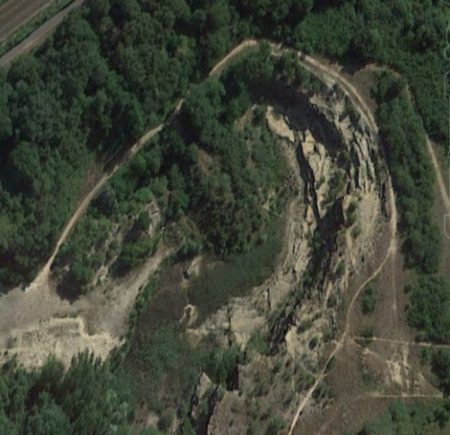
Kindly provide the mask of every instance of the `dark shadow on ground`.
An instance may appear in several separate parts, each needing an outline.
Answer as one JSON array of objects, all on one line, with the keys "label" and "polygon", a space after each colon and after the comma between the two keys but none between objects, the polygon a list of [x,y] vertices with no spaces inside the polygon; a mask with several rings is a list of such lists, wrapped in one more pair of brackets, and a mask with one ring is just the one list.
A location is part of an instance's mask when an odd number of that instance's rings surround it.
[{"label": "dark shadow on ground", "polygon": [[65,274],[61,282],[57,286],[57,293],[60,298],[66,300],[72,304],[78,300],[82,293],[80,286],[76,284],[77,283],[70,272]]}]

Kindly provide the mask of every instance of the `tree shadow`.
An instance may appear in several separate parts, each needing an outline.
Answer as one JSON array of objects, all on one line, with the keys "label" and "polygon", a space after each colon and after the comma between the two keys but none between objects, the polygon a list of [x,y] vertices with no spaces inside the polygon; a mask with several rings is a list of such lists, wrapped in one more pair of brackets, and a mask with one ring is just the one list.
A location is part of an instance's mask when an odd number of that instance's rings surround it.
[{"label": "tree shadow", "polygon": [[290,125],[294,130],[299,131],[309,130],[315,141],[323,144],[332,157],[337,157],[339,153],[343,150],[342,139],[335,125],[331,122],[321,113],[313,107],[309,100],[309,96],[301,92],[297,89],[287,84],[280,81],[272,81],[262,88],[261,83],[252,83],[250,86],[251,93],[254,101],[260,100],[262,94],[266,103],[279,109],[276,111],[281,115],[287,117]]},{"label": "tree shadow", "polygon": [[78,300],[83,293],[81,286],[77,282],[72,273],[68,272],[68,273],[64,274],[62,281],[57,285],[57,293],[60,298],[68,301],[71,305]]}]

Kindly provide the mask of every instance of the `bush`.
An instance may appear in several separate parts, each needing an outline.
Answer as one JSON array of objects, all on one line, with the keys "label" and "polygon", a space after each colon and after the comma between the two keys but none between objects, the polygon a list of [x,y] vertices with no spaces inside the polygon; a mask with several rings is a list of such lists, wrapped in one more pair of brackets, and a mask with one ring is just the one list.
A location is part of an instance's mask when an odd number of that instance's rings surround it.
[{"label": "bush", "polygon": [[371,344],[373,336],[374,336],[374,328],[372,327],[365,327],[360,333],[361,338],[358,338],[356,341],[363,347],[367,347]]},{"label": "bush", "polygon": [[340,277],[344,275],[346,268],[345,264],[342,260],[338,265],[335,272],[337,277]]},{"label": "bush", "polygon": [[318,337],[314,337],[310,340],[309,344],[309,348],[312,350],[314,350],[317,346],[319,342],[319,341]]},{"label": "bush", "polygon": [[121,275],[139,266],[140,265],[155,252],[157,245],[157,240],[153,239],[147,235],[143,235],[137,241],[130,241],[124,245],[121,252],[118,257],[114,266],[115,272]]},{"label": "bush", "polygon": [[286,423],[284,421],[277,417],[273,417],[270,422],[268,428],[266,432],[266,435],[277,435],[286,427]]},{"label": "bush", "polygon": [[217,349],[213,349],[206,358],[204,365],[204,369],[205,371],[214,383],[219,384],[228,389],[233,389],[237,387],[234,383],[234,375],[238,365],[244,361],[244,355],[237,346],[233,346],[224,350]]},{"label": "bush", "polygon": [[170,410],[165,410],[161,416],[158,421],[158,429],[164,432],[168,432],[171,427],[173,421],[175,417],[174,413]]},{"label": "bush", "polygon": [[146,211],[141,211],[138,217],[137,224],[138,229],[141,231],[147,231],[151,223],[151,219]]},{"label": "bush", "polygon": [[363,290],[361,301],[361,306],[363,314],[367,315],[368,314],[372,314],[378,301],[379,297],[377,290],[373,287],[370,286]]},{"label": "bush", "polygon": [[354,227],[353,227],[351,231],[352,238],[354,239],[358,238],[361,233],[362,230],[360,226],[358,225]]},{"label": "bush", "polygon": [[259,353],[263,355],[268,355],[270,350],[268,339],[268,337],[264,337],[261,333],[260,331],[257,331],[252,334],[250,339],[247,345],[247,350],[254,350]]}]

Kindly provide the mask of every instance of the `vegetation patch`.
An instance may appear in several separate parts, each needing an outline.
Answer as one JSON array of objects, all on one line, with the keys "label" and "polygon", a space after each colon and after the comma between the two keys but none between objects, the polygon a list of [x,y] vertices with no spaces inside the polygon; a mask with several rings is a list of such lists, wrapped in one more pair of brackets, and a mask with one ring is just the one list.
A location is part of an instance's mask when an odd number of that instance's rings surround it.
[{"label": "vegetation patch", "polygon": [[448,277],[441,274],[436,275],[423,275],[418,277],[417,281],[413,281],[409,283],[406,290],[410,293],[410,304],[407,313],[408,323],[419,330],[416,340],[423,341],[430,341],[440,343],[450,343],[450,281]]},{"label": "vegetation patch", "polygon": [[385,154],[393,182],[400,219],[399,229],[404,239],[402,248],[407,267],[415,269],[423,273],[435,273],[439,266],[442,247],[441,236],[437,225],[433,220],[431,215],[434,201],[434,189],[435,173],[426,150],[425,137],[421,120],[415,113],[408,97],[405,87],[405,81],[397,78],[388,72],[383,72],[378,77],[378,81],[374,93],[378,103],[378,119],[380,136],[385,150]]},{"label": "vegetation patch", "polygon": [[65,434],[84,435],[88,433],[110,433],[111,428],[122,434],[133,434],[129,421],[135,409],[135,403],[126,384],[122,382],[121,378],[112,373],[108,363],[104,363],[90,355],[84,353],[74,358],[67,372],[61,363],[51,358],[39,369],[27,371],[20,367],[13,361],[3,366],[0,375],[2,406],[1,427],[3,432],[8,434],[27,433],[38,435],[58,435]]},{"label": "vegetation patch", "polygon": [[372,314],[379,299],[379,295],[378,290],[371,286],[367,286],[363,291],[361,297],[361,307],[363,314],[367,315],[368,314]]},{"label": "vegetation patch", "polygon": [[383,435],[387,434],[398,435],[403,435],[415,433],[430,433],[442,435],[448,433],[450,426],[449,422],[450,418],[450,403],[447,401],[410,401],[398,400],[391,404],[388,410],[379,418],[366,423],[361,431],[356,435]]},{"label": "vegetation patch", "polygon": [[276,257],[281,248],[282,230],[273,231],[266,241],[256,246],[246,253],[231,256],[224,261],[214,264],[209,268],[203,271],[200,275],[191,285],[188,292],[189,299],[191,303],[199,307],[202,317],[208,315],[227,303],[233,297],[245,295],[251,289],[260,284],[272,274],[276,265]]},{"label": "vegetation patch", "polygon": [[355,341],[360,345],[363,347],[367,347],[372,343],[374,335],[374,331],[375,331],[373,327],[367,327],[360,331],[359,336]]}]

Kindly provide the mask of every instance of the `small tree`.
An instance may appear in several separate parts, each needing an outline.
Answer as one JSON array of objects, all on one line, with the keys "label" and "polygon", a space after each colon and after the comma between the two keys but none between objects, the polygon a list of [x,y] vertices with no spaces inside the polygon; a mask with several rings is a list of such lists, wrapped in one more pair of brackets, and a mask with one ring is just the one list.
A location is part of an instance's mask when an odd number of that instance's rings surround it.
[{"label": "small tree", "polygon": [[374,311],[377,302],[379,298],[378,293],[376,289],[370,286],[363,291],[361,302],[361,306],[363,314],[367,315],[368,314],[372,314]]}]

